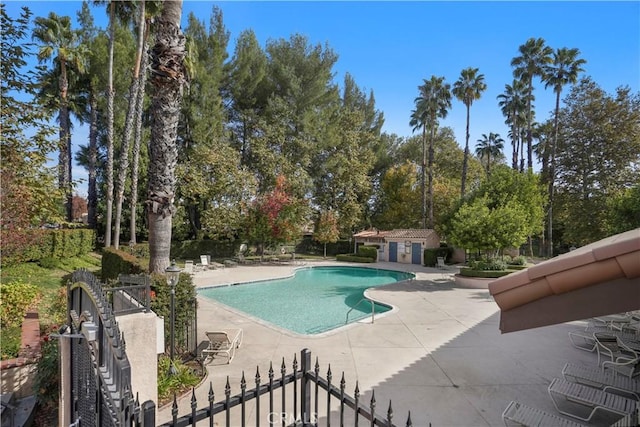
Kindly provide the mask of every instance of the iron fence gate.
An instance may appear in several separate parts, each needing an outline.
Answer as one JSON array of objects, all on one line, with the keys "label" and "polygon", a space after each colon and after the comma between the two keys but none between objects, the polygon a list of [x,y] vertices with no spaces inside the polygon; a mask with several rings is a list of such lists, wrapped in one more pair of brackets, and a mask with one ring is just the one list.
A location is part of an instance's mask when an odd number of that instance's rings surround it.
[{"label": "iron fence gate", "polygon": [[94,275],[84,269],[74,272],[68,286],[68,316],[69,326],[66,332],[60,335],[61,379],[61,393],[60,398],[61,424],[73,426],[99,426],[112,427],[139,426],[148,427],[155,425],[155,404],[150,400],[141,405],[131,391],[131,368],[126,353],[126,344],[120,331],[112,308],[106,297],[106,291]]}]

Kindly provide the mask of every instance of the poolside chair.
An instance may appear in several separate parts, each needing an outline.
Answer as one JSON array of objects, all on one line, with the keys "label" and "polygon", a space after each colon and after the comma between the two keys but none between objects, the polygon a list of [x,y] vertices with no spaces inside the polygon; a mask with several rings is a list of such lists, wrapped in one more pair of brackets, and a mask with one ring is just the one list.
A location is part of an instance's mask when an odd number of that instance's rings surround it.
[{"label": "poolside chair", "polygon": [[623,340],[617,336],[609,332],[597,332],[593,334],[596,343],[596,347],[598,356],[598,367],[601,363],[601,359],[608,358],[613,362],[628,362],[634,360],[639,360],[640,354],[629,347],[629,345],[625,345]]},{"label": "poolside chair", "polygon": [[618,394],[638,400],[640,400],[640,381],[635,380],[627,377],[618,375],[614,372],[598,368],[581,366],[570,363],[566,363],[562,370],[562,374],[565,380],[600,389],[607,392]]},{"label": "poolside chair", "polygon": [[557,415],[546,412],[523,404],[515,401],[511,401],[502,414],[503,421],[507,427],[511,425],[526,426],[546,426],[569,427],[583,427],[583,425],[574,421],[563,418]]},{"label": "poolside chair", "polygon": [[183,271],[188,274],[190,274],[190,275],[194,273],[194,264],[192,260],[186,260],[185,263]]},{"label": "poolside chair", "polygon": [[[502,415],[504,423],[508,427],[512,424],[529,427],[551,426],[558,427],[586,427],[583,424],[563,418],[557,415],[548,413],[539,409],[531,407],[515,401],[511,401],[505,410]],[[640,408],[628,414],[609,427],[630,427],[639,425],[640,415]]]},{"label": "poolside chair", "polygon": [[621,331],[611,329],[606,326],[589,326],[583,330],[571,331],[568,334],[571,344],[575,347],[582,350],[593,352],[597,350],[597,344],[593,334],[596,333],[604,333],[624,339],[626,341],[636,341],[640,343],[640,335],[628,329],[625,329]]},{"label": "poolside chair", "polygon": [[437,257],[437,263],[436,267],[440,269],[447,269],[447,266],[446,266],[444,257]]},{"label": "poolside chair", "polygon": [[[567,415],[588,422],[598,413],[604,413],[613,416],[618,416],[623,417],[634,412],[638,409],[638,401],[615,394],[607,392],[580,384],[569,382],[563,379],[558,378],[554,378],[548,388],[548,392],[556,409],[562,414]],[[562,409],[558,404],[561,399],[565,401]]]},{"label": "poolside chair", "polygon": [[227,329],[229,330],[211,331],[206,332],[206,335],[209,342],[207,347],[202,352],[203,365],[204,364],[210,363],[217,354],[225,354],[227,357],[227,364],[230,363],[235,355],[235,350],[241,346],[243,335],[243,329]]}]

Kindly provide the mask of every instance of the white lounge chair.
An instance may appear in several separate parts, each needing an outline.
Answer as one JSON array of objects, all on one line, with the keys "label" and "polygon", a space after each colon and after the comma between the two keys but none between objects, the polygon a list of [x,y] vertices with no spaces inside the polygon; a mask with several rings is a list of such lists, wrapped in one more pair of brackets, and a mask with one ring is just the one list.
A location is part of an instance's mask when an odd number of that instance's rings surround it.
[{"label": "white lounge chair", "polygon": [[447,266],[446,266],[444,257],[437,257],[437,268],[442,269],[447,269]]},{"label": "white lounge chair", "polygon": [[194,272],[194,264],[192,260],[186,260],[185,263],[183,271],[188,274],[193,274]]},{"label": "white lounge chair", "polygon": [[618,394],[638,400],[640,400],[640,381],[635,380],[624,376],[618,375],[614,372],[609,371],[598,368],[581,366],[570,363],[567,363],[563,368],[562,373],[563,377],[569,381],[600,389],[607,392]]},{"label": "white lounge chair", "polygon": [[230,363],[235,355],[235,350],[241,346],[243,335],[243,329],[227,329],[229,330],[211,331],[206,332],[206,335],[209,342],[207,348],[202,351],[202,355],[203,363],[206,364],[212,361],[215,356],[221,353],[227,355],[227,364]]},{"label": "white lounge chair", "polygon": [[631,349],[629,345],[625,345],[623,340],[619,337],[609,332],[598,332],[593,334],[595,340],[597,345],[598,361],[598,366],[600,366],[601,360],[606,357],[613,362],[627,362],[639,359],[640,355],[639,353]]},{"label": "white lounge chair", "polygon": [[511,401],[505,410],[502,415],[503,420],[506,426],[514,425],[531,427],[536,426],[575,427],[583,427],[582,424],[563,418],[557,415],[548,413],[539,409],[531,407],[515,401]]},{"label": "white lounge chair", "polygon": [[[614,416],[618,416],[622,417],[632,413],[637,410],[639,401],[576,383],[569,382],[563,379],[558,378],[554,378],[548,388],[548,392],[556,409],[562,414],[567,415],[588,422],[598,413],[605,413]],[[565,401],[565,405],[561,408],[558,403],[561,399]],[[575,410],[570,412],[569,406]]]}]

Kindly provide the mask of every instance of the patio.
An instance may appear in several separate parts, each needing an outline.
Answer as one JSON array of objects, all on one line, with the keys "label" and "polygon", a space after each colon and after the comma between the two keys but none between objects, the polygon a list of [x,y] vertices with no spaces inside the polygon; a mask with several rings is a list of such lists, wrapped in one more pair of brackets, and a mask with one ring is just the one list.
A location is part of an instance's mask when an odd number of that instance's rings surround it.
[{"label": "patio", "polygon": [[[204,298],[199,297],[198,323],[200,340],[205,340],[205,331],[226,328],[243,328],[244,339],[231,364],[208,364],[209,378],[195,390],[199,408],[206,406],[210,381],[219,401],[224,397],[224,387],[229,376],[232,396],[239,392],[240,380],[244,372],[250,389],[257,368],[265,378],[271,361],[278,374],[283,358],[289,370],[294,356],[298,357],[301,349],[308,348],[319,361],[321,375],[325,375],[329,363],[336,383],[344,370],[348,393],[352,394],[357,380],[361,393],[361,402],[367,405],[374,389],[379,413],[386,412],[389,400],[393,401],[394,423],[403,426],[409,410],[414,426],[503,426],[501,414],[511,399],[556,414],[546,388],[553,378],[561,375],[562,366],[568,361],[578,364],[595,365],[595,355],[578,350],[570,345],[566,332],[576,329],[581,321],[501,335],[499,329],[499,309],[486,290],[458,288],[442,270],[415,265],[379,262],[375,266],[379,268],[402,269],[416,273],[416,280],[389,285],[370,291],[370,296],[393,305],[395,309],[371,322],[357,323],[319,336],[307,337],[280,330]],[[294,266],[241,266],[234,268],[197,272],[193,280],[198,287],[286,276],[292,273]],[[157,424],[171,420],[171,404],[158,409]],[[190,395],[179,400],[179,416],[191,412]],[[247,420],[254,424],[253,408],[248,406]],[[311,265],[335,265],[323,262]],[[260,423],[268,424],[267,416]]]}]

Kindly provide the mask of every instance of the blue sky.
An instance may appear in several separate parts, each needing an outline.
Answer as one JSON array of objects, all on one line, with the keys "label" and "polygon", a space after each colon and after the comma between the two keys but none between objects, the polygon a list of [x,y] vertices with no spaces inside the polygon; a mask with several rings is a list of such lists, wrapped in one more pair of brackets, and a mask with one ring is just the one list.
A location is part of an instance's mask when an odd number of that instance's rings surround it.
[{"label": "blue sky", "polygon": [[[627,85],[635,92],[640,91],[640,2],[551,2],[457,2],[368,2],[364,1],[348,2],[217,2],[184,0],[183,24],[191,11],[207,25],[214,5],[221,8],[225,25],[231,34],[229,52],[232,56],[236,38],[245,29],[253,29],[262,47],[270,39],[288,38],[295,33],[306,35],[313,44],[326,44],[338,54],[335,82],[341,85],[345,72],[351,73],[359,86],[374,92],[377,108],[384,112],[385,120],[383,131],[409,137],[413,131],[408,124],[419,84],[433,75],[442,76],[453,86],[463,68],[476,66],[484,76],[488,89],[471,107],[470,144],[472,148],[483,133],[498,132],[506,141],[508,130],[495,99],[513,79],[510,60],[518,54],[518,47],[532,37],[542,37],[551,48],[578,48],[586,61],[584,74],[591,76],[606,92],[613,93],[618,86]],[[28,5],[36,16],[45,16],[51,9],[74,18],[82,3],[78,1],[47,2],[39,1],[21,2],[9,1],[6,6],[10,16],[17,16],[16,10],[23,4]],[[466,112],[464,105],[454,99],[452,109],[440,125],[453,127],[459,144],[464,144]],[[554,107],[555,96],[538,81],[534,81],[535,87],[537,120],[547,120]],[[97,25],[106,25],[103,7],[93,9]],[[80,129],[73,142],[86,138]],[[73,171],[76,177],[80,176],[79,166]]]}]

